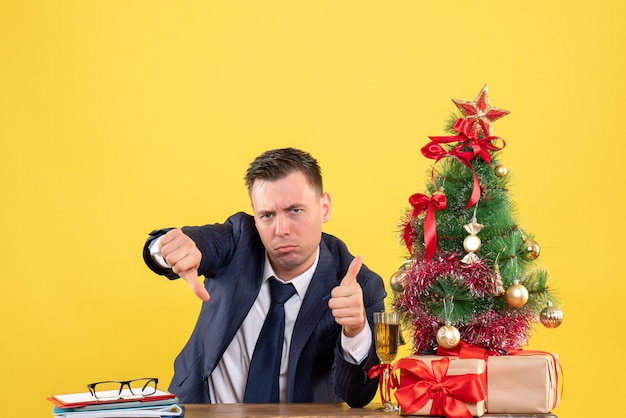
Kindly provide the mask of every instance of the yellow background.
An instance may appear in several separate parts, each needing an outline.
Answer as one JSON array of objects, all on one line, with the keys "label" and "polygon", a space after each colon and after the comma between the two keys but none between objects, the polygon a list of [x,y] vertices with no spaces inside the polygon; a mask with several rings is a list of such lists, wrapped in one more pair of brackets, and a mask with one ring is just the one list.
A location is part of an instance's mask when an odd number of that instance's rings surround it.
[{"label": "yellow background", "polygon": [[396,227],[411,194],[423,191],[429,162],[419,152],[428,135],[442,135],[444,122],[454,107],[450,99],[473,99],[487,82],[492,104],[513,112],[494,124],[494,133],[508,141],[502,159],[512,172],[511,194],[518,206],[518,223],[535,235],[542,249],[540,260],[563,303],[564,325],[552,331],[539,326],[528,348],[558,352],[565,370],[564,398],[555,412],[561,417],[583,416],[582,410],[597,416],[620,410],[624,372],[622,308],[626,289],[623,270],[625,150],[622,128],[625,91],[625,5],[619,1],[347,1],[3,1],[0,5],[0,261],[2,268],[0,394],[4,416],[50,416],[49,395],[86,390],[86,382],[156,375],[167,388],[174,358],[190,334],[200,304],[183,281],[172,283],[151,273],[140,258],[144,239],[152,228],[223,221],[230,213],[250,208],[242,178],[249,162],[263,150],[291,145],[311,151],[323,167],[326,188],[333,196],[334,214],[324,230],[339,236],[386,280],[399,266],[406,252],[397,242]]}]

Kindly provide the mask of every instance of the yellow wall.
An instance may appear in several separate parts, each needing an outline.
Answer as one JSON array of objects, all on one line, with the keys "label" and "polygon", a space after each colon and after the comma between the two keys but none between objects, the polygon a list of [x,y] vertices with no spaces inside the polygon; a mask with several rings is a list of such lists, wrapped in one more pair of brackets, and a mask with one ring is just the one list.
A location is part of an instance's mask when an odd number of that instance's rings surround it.
[{"label": "yellow wall", "polygon": [[561,417],[582,416],[583,409],[597,415],[618,409],[624,372],[621,307],[626,290],[623,269],[625,153],[622,126],[625,91],[625,5],[619,1],[384,1],[44,1],[3,1],[0,5],[0,262],[2,269],[0,389],[5,416],[49,416],[52,406],[44,399],[51,394],[86,390],[85,384],[99,379],[158,376],[165,388],[170,380],[173,359],[191,331],[200,304],[183,282],[171,283],[152,274],[142,263],[141,250],[147,232],[156,227],[217,222],[249,205],[242,177],[250,160],[266,148],[297,146],[312,152],[322,164],[335,209],[326,231],[341,236],[367,264],[387,278],[397,269],[405,253],[394,233],[410,194],[424,190],[425,171],[430,164],[418,151],[430,135],[439,135],[453,105],[450,99],[472,99],[487,82],[492,104],[513,112],[494,124],[495,133],[507,140],[503,161],[513,171],[512,194],[519,207],[519,223],[535,235],[542,248],[541,260],[562,300],[565,322],[556,331],[539,327],[528,348],[558,352],[565,368],[565,397],[556,412]]}]

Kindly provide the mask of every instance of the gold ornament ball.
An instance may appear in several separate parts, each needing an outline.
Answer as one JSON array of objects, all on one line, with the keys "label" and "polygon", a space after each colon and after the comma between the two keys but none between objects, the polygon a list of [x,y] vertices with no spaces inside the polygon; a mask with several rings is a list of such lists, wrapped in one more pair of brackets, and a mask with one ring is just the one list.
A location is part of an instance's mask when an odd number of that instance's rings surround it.
[{"label": "gold ornament ball", "polygon": [[495,175],[499,177],[505,177],[508,173],[508,169],[506,166],[498,164],[494,169]]},{"label": "gold ornament ball", "polygon": [[550,305],[543,309],[540,314],[540,322],[547,328],[555,328],[561,325],[563,318],[563,314],[561,310],[557,307]]},{"label": "gold ornament ball", "polygon": [[464,240],[463,244],[465,251],[470,252],[476,252],[480,249],[481,245],[481,239],[476,235],[468,235]]},{"label": "gold ornament ball", "polygon": [[456,347],[460,341],[460,333],[457,328],[451,325],[447,324],[439,329],[436,336],[437,343],[442,347],[448,349]]},{"label": "gold ornament ball", "polygon": [[392,274],[390,278],[390,285],[391,287],[394,292],[403,292],[404,290],[404,285],[403,287],[405,276],[405,272],[400,270]]},{"label": "gold ornament ball", "polygon": [[540,253],[540,248],[537,242],[531,239],[526,239],[523,244],[524,250],[524,255],[526,259],[533,260],[539,257]]},{"label": "gold ornament ball", "polygon": [[505,293],[505,299],[510,306],[518,308],[526,304],[529,296],[528,291],[525,287],[516,280],[513,285],[508,288]]}]

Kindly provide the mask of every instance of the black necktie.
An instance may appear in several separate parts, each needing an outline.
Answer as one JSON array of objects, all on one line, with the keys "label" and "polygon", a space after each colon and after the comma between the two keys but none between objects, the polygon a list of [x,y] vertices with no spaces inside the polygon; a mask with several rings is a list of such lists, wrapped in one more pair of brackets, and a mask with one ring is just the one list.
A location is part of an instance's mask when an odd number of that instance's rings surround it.
[{"label": "black necktie", "polygon": [[284,303],[295,294],[295,289],[292,283],[283,284],[271,276],[269,280],[271,293],[271,306],[262,328],[255,347],[249,370],[244,402],[249,403],[279,403],[279,378],[282,355],[285,322]]}]

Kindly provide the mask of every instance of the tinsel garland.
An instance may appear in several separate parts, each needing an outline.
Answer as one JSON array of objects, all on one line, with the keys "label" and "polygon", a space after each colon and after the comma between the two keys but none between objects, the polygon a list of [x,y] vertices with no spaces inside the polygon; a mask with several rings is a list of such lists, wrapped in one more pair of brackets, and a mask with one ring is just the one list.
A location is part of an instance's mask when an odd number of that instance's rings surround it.
[{"label": "tinsel garland", "polygon": [[529,308],[518,309],[507,306],[500,296],[493,296],[495,279],[493,270],[481,260],[470,265],[461,262],[463,254],[458,252],[437,253],[429,262],[423,258],[414,259],[403,273],[403,291],[397,293],[394,303],[394,308],[401,312],[404,325],[412,332],[413,353],[418,354],[437,348],[436,333],[446,319],[432,311],[432,303],[439,296],[431,294],[432,287],[444,277],[457,279],[459,286],[467,290],[472,298],[480,302],[472,311],[468,317],[454,323],[465,342],[483,347],[489,350],[504,352],[520,348],[527,343],[533,325],[536,321],[536,314]]}]

